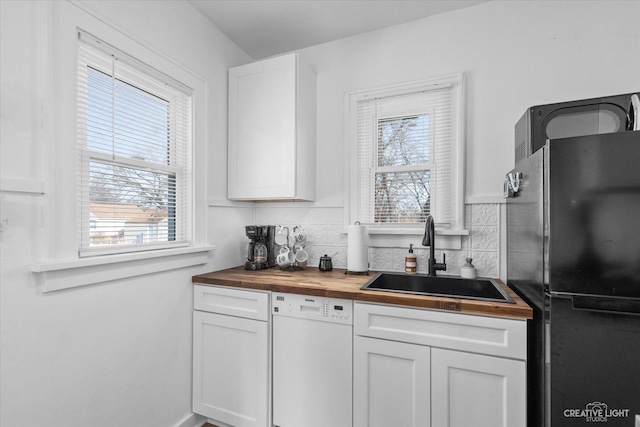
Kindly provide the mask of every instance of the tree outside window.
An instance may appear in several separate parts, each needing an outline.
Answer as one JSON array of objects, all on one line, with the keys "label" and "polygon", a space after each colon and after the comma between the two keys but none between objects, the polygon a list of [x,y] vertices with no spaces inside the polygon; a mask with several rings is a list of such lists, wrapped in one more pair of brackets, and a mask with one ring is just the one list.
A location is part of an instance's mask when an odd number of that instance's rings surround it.
[{"label": "tree outside window", "polygon": [[430,153],[429,130],[429,118],[427,114],[415,116],[378,120],[377,165],[375,175],[375,188],[374,221],[378,223],[411,223],[424,222],[426,217],[430,212],[430,196],[431,192],[429,162]]}]

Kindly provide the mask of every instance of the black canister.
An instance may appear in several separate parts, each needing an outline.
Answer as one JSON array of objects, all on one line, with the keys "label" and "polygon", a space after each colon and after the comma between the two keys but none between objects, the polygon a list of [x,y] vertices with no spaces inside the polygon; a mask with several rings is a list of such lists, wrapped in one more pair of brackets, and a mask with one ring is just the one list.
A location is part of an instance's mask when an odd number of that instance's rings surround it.
[{"label": "black canister", "polygon": [[331,271],[332,269],[332,259],[326,253],[324,256],[320,257],[319,268],[320,271]]}]

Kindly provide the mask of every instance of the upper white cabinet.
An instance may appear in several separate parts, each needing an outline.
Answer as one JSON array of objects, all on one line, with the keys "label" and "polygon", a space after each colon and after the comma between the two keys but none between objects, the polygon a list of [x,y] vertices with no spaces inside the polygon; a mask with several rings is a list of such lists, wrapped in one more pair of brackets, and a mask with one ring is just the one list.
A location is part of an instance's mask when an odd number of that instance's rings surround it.
[{"label": "upper white cabinet", "polygon": [[314,201],[316,191],[316,75],[295,53],[256,62],[229,69],[228,189],[228,198],[234,200],[291,200]]}]

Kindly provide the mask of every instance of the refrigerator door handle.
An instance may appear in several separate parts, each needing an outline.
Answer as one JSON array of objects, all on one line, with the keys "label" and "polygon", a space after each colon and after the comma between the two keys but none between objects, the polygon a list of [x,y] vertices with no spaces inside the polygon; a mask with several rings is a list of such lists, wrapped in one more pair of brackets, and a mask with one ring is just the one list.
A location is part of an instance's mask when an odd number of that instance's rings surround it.
[{"label": "refrigerator door handle", "polygon": [[636,299],[620,299],[600,298],[573,296],[572,301],[573,308],[577,310],[583,310],[623,314],[640,315],[640,300]]},{"label": "refrigerator door handle", "polygon": [[629,117],[628,130],[632,130],[635,131],[640,130],[640,98],[637,94],[633,94],[631,98],[631,102],[629,108]]}]

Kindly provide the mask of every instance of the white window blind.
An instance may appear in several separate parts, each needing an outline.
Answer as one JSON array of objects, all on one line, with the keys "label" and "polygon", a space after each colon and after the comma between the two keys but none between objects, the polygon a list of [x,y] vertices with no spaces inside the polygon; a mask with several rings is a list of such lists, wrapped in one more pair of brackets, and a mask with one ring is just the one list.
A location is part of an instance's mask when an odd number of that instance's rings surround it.
[{"label": "white window blind", "polygon": [[85,33],[80,31],[78,47],[78,109],[77,132],[78,231],[80,255],[126,252],[188,245],[191,239],[192,216],[192,102],[190,90],[181,84]]},{"label": "white window blind", "polygon": [[426,215],[431,214],[440,227],[461,227],[460,214],[461,196],[459,188],[458,93],[458,86],[455,82],[432,84],[418,90],[387,90],[384,95],[361,96],[355,104],[355,124],[357,183],[357,202],[351,217],[370,224],[393,226],[397,224],[414,224],[424,222]]}]

